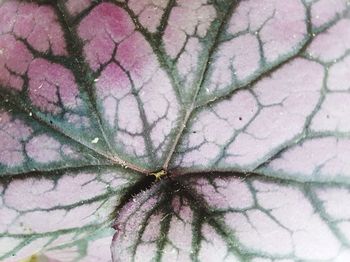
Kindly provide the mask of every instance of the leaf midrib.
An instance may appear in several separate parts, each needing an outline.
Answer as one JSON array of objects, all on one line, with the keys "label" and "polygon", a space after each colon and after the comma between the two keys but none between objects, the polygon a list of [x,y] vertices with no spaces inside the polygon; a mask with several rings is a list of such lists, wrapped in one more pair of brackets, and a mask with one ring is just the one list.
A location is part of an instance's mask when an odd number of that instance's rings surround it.
[{"label": "leaf midrib", "polygon": [[180,124],[179,130],[177,133],[173,143],[171,144],[170,149],[164,162],[163,167],[164,170],[168,170],[169,165],[173,157],[173,156],[188,122],[191,117],[195,107],[198,95],[203,85],[208,71],[210,67],[210,62],[215,51],[217,47],[220,42],[219,41],[220,36],[224,33],[224,28],[227,24],[232,14],[239,3],[238,1],[233,1],[221,21],[213,38],[213,41],[209,49],[208,54],[205,60],[204,65],[200,71],[198,79],[198,83],[195,88],[193,96],[189,109],[186,110],[184,115],[183,120]]}]

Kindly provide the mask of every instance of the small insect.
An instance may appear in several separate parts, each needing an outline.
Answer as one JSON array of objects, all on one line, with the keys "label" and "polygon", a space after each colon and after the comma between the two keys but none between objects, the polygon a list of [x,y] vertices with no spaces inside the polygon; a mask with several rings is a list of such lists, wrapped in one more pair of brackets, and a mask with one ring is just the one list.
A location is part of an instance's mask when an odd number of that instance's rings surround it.
[{"label": "small insect", "polygon": [[151,173],[148,175],[151,175],[155,176],[156,180],[159,180],[163,177],[167,175],[167,172],[164,170],[159,170],[161,171]]}]

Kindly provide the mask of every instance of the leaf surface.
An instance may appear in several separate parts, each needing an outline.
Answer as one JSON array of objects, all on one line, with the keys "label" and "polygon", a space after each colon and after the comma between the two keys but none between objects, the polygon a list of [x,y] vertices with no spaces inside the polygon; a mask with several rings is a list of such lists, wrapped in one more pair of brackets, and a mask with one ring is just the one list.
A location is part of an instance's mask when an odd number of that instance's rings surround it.
[{"label": "leaf surface", "polygon": [[92,1],[88,0],[30,1],[0,1],[0,239],[0,261],[18,261],[35,254],[32,259],[47,261],[301,261],[346,261],[350,259],[349,238],[350,165],[349,114],[350,32],[349,3],[345,0],[264,0],[260,1],[200,0],[141,0]]}]

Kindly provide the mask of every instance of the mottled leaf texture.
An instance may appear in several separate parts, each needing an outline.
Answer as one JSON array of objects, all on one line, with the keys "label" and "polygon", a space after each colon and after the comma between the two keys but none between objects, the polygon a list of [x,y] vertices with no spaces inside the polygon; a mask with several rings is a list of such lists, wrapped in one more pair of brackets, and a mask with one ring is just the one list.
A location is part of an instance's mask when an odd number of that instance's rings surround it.
[{"label": "mottled leaf texture", "polygon": [[22,0],[0,0],[0,261],[83,262],[145,262],[149,261],[164,262],[235,262],[350,261],[350,0]]}]

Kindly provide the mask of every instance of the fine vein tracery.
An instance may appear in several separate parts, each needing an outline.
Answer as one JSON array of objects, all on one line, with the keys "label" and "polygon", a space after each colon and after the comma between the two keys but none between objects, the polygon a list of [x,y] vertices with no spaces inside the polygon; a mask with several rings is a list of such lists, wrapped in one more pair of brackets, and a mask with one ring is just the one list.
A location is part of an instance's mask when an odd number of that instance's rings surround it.
[{"label": "fine vein tracery", "polygon": [[[139,261],[146,253],[156,261],[173,261],[177,260],[204,261],[214,254],[223,261],[260,261],[332,259],[350,247],[347,231],[349,215],[337,212],[337,204],[349,199],[348,164],[349,129],[344,112],[350,112],[346,102],[349,98],[347,85],[339,72],[346,69],[350,52],[347,44],[348,6],[341,9],[340,0],[332,17],[331,9],[323,10],[324,1],[285,0],[288,10],[278,1],[264,0],[264,6],[258,1],[193,1],[191,5],[181,0],[157,1],[139,0],[74,1],[13,1],[0,5],[0,21],[3,8],[14,17],[12,24],[0,22],[0,138],[7,142],[0,149],[0,214],[6,214],[4,225],[0,223],[0,251],[4,242],[11,247],[4,253],[0,253],[0,260],[8,258],[28,245],[39,246],[52,258],[64,254],[76,254],[71,260],[83,259],[110,243],[113,232],[112,251],[114,258]],[[31,30],[19,30],[20,17],[30,17],[35,13]],[[344,45],[333,43],[336,35]],[[30,36],[37,31],[39,42]],[[44,217],[49,223],[36,223]],[[326,50],[323,43],[333,47]]]}]

